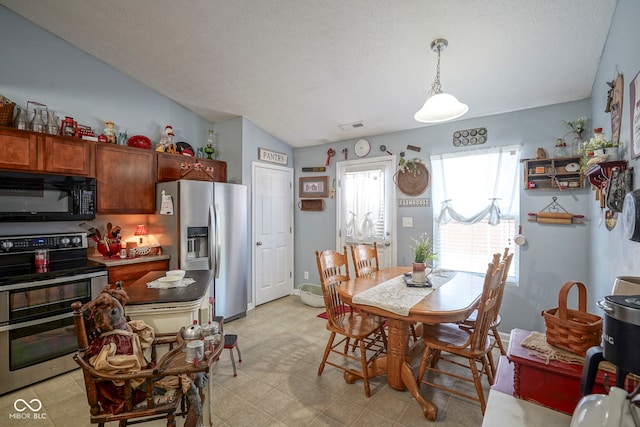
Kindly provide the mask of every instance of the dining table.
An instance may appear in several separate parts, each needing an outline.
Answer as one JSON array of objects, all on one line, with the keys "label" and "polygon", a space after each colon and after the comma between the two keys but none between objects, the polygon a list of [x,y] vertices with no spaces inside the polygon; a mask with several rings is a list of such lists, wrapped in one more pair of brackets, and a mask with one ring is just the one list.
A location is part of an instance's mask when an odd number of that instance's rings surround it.
[{"label": "dining table", "polygon": [[[338,288],[338,292],[343,302],[364,312],[386,318],[388,327],[387,348],[386,354],[376,359],[370,368],[369,378],[386,375],[388,385],[397,390],[409,390],[418,403],[422,406],[425,417],[433,422],[437,416],[437,406],[420,395],[418,383],[409,365],[416,357],[420,357],[425,347],[423,341],[419,338],[409,345],[409,326],[418,323],[432,324],[464,321],[477,308],[483,289],[484,275],[462,272],[439,270],[432,273],[429,278],[432,285],[428,287],[409,287],[404,276],[412,271],[411,267],[396,266],[382,269],[365,277],[355,278],[341,283]],[[345,371],[344,378],[349,383],[353,383],[358,377]]]}]

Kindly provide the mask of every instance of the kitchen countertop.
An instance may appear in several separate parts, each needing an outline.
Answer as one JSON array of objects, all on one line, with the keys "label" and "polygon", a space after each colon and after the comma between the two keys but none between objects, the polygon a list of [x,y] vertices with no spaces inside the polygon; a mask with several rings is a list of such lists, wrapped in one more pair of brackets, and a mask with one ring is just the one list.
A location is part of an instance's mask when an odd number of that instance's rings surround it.
[{"label": "kitchen countertop", "polygon": [[525,427],[543,426],[550,427],[568,427],[571,421],[571,417],[565,414],[525,400],[519,399],[511,395],[492,389],[489,394],[487,406],[483,420],[482,427],[516,427],[520,426]]},{"label": "kitchen countertop", "polygon": [[157,304],[176,303],[195,301],[203,298],[209,292],[209,286],[212,282],[214,278],[213,272],[209,270],[202,270],[198,271],[187,271],[185,277],[194,279],[195,282],[185,287],[180,287],[164,289],[148,288],[147,283],[165,275],[166,271],[152,271],[125,288],[129,298],[127,305]]},{"label": "kitchen countertop", "polygon": [[149,255],[141,256],[133,258],[126,258],[122,259],[118,257],[114,256],[109,258],[108,257],[98,256],[88,257],[89,260],[103,264],[109,267],[114,266],[127,265],[154,261],[170,259],[170,256],[165,254],[161,255]]}]

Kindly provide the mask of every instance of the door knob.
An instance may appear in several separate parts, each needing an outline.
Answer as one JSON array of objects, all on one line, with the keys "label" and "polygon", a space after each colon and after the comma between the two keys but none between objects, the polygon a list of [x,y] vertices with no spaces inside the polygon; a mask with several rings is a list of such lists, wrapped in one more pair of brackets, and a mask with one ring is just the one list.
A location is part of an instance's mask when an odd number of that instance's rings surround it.
[{"label": "door knob", "polygon": [[263,242],[260,241],[256,242],[257,247],[258,246],[261,246],[263,244],[261,243]]}]

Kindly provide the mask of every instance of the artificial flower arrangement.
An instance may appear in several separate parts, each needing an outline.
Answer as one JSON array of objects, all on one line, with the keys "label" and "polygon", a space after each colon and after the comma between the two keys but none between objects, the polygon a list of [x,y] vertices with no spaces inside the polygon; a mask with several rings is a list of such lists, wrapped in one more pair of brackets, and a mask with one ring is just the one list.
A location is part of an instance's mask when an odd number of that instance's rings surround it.
[{"label": "artificial flower arrangement", "polygon": [[586,129],[586,120],[588,120],[584,117],[581,117],[577,119],[572,121],[565,121],[566,124],[570,126],[572,130],[570,131],[574,133],[580,138],[582,138],[582,134]]},{"label": "artificial flower arrangement", "polygon": [[399,166],[399,172],[403,173],[410,172],[415,176],[420,174],[420,170],[418,168],[418,163],[422,163],[422,159],[416,157],[411,159],[407,160],[401,155],[398,166]]},{"label": "artificial flower arrangement", "polygon": [[417,238],[411,237],[411,239],[415,244],[410,246],[410,247],[414,255],[414,263],[425,263],[429,260],[433,260],[438,259],[436,255],[433,251],[433,237],[426,233],[422,233]]},{"label": "artificial flower arrangement", "polygon": [[583,152],[588,156],[592,156],[595,150],[606,148],[615,147],[619,144],[614,144],[611,140],[607,140],[605,136],[602,132],[602,128],[595,128],[593,137],[583,143]]}]

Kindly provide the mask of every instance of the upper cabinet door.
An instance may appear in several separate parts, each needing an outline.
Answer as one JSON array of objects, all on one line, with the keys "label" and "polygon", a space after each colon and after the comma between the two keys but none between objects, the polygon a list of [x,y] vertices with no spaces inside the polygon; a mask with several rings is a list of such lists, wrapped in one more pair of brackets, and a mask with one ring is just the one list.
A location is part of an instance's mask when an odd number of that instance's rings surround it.
[{"label": "upper cabinet door", "polygon": [[45,145],[44,168],[45,172],[62,174],[67,175],[76,175],[87,176],[91,174],[91,158],[90,154],[91,148],[91,143],[84,140],[59,137],[47,135],[45,138]]},{"label": "upper cabinet door", "polygon": [[3,127],[0,131],[0,168],[5,169],[27,171],[34,171],[38,169],[38,164],[37,135],[33,133],[9,129]]},{"label": "upper cabinet door", "polygon": [[96,148],[97,213],[128,214],[150,214],[155,212],[155,152],[150,150],[132,147],[127,147],[103,143],[97,143]]}]

